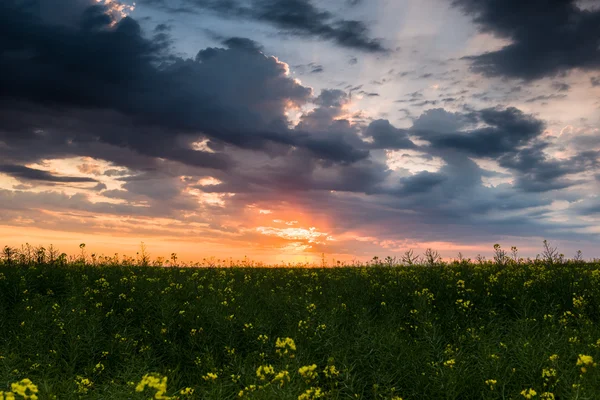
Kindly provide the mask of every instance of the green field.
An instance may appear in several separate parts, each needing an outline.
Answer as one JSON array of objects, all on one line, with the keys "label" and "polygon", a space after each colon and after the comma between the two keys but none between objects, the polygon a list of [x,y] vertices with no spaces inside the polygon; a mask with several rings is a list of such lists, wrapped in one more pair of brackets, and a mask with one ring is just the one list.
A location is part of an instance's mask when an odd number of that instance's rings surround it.
[{"label": "green field", "polygon": [[13,393],[23,391],[31,379],[25,398],[35,388],[39,399],[143,399],[154,398],[209,399],[357,399],[600,399],[600,341],[600,264],[568,262],[550,265],[539,261],[522,264],[460,263],[423,266],[316,268],[194,268],[33,264],[28,266],[0,264],[0,390]]}]

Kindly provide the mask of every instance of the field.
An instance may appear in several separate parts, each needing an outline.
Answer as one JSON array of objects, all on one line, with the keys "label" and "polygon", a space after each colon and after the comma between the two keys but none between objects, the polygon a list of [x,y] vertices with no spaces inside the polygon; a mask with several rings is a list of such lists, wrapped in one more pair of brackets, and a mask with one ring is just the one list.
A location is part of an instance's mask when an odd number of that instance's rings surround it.
[{"label": "field", "polygon": [[0,388],[5,398],[58,399],[232,399],[236,398],[261,399],[600,399],[600,334],[600,263],[566,262],[552,265],[537,261],[520,264],[468,263],[460,262],[423,266],[315,268],[201,268],[69,265],[0,265]]}]

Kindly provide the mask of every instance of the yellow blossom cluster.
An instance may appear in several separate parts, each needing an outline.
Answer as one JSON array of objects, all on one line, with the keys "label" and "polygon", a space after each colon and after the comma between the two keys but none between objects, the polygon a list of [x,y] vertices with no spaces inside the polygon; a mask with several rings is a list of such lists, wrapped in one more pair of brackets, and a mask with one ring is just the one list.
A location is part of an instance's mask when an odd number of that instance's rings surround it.
[{"label": "yellow blossom cluster", "polygon": [[93,383],[90,379],[82,377],[83,376],[77,376],[75,380],[75,382],[77,386],[77,393],[82,394],[86,394],[93,385]]},{"label": "yellow blossom cluster", "polygon": [[158,399],[163,400],[171,399],[171,397],[166,396],[167,388],[167,378],[165,375],[164,377],[157,373],[151,373],[143,376],[142,380],[137,384],[136,388],[136,392],[143,392],[146,387],[156,390],[154,397],[154,399]]},{"label": "yellow blossom cluster", "polygon": [[276,373],[275,372],[274,368],[270,365],[265,365],[267,366],[259,366],[256,371],[256,374],[259,379],[263,381],[267,380],[269,375],[273,375]]},{"label": "yellow blossom cluster", "polygon": [[311,400],[320,398],[324,397],[324,394],[320,388],[319,388],[312,387],[308,389],[298,397],[298,400]]},{"label": "yellow blossom cluster", "polygon": [[298,371],[301,376],[308,382],[318,377],[318,373],[316,372],[317,366],[316,364],[312,364],[312,365],[300,367]]},{"label": "yellow blossom cluster", "polygon": [[577,366],[581,366],[581,370],[582,374],[587,372],[587,367],[594,366],[596,366],[596,363],[594,363],[593,357],[588,355],[579,354],[578,359],[576,364]]},{"label": "yellow blossom cluster", "polygon": [[537,396],[537,392],[533,389],[529,388],[531,389],[526,389],[520,392],[522,393],[520,393],[524,398],[528,399],[531,399]]},{"label": "yellow blossom cluster", "polygon": [[294,340],[291,338],[287,337],[285,338],[277,338],[275,348],[276,346],[276,353],[280,356],[289,356],[290,359],[295,357],[294,353],[292,353],[296,351],[296,346]]},{"label": "yellow blossom cluster", "polygon": [[11,392],[6,392],[0,391],[0,400],[14,400],[16,399],[15,395],[19,395],[21,397],[25,399],[36,400],[38,399],[38,389],[36,385],[32,383],[30,379],[26,378],[18,382],[11,384]]}]

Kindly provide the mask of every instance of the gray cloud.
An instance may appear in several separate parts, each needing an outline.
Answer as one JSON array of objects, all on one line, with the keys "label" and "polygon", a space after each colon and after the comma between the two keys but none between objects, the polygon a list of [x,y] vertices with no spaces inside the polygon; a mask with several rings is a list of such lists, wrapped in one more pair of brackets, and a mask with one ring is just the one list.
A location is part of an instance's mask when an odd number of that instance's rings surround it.
[{"label": "gray cloud", "polygon": [[453,0],[453,4],[460,8],[467,14],[471,16],[482,32],[489,32],[503,38],[510,39],[512,43],[498,50],[470,57],[473,70],[489,76],[504,76],[532,80],[550,76],[558,76],[574,69],[593,70],[600,68],[600,53],[597,48],[600,37],[600,10],[581,9],[576,0],[529,1],[525,7],[521,0]]},{"label": "gray cloud", "polygon": [[178,6],[172,6],[173,2],[168,2],[164,0],[142,0],[141,3],[160,7],[175,13],[188,12],[194,13],[203,10],[208,10],[226,18],[232,18],[245,19],[266,22],[291,34],[330,40],[343,47],[370,52],[387,52],[379,39],[370,38],[367,26],[362,22],[357,20],[349,20],[338,18],[330,12],[319,8],[309,0],[253,0],[248,3],[237,0],[184,0],[177,2]]},{"label": "gray cloud", "polygon": [[93,182],[97,182],[96,179],[85,177],[80,177],[64,176],[53,174],[47,171],[27,167],[20,165],[8,165],[0,165],[0,173],[4,173],[20,180],[26,180],[41,181],[59,183],[72,183]]}]

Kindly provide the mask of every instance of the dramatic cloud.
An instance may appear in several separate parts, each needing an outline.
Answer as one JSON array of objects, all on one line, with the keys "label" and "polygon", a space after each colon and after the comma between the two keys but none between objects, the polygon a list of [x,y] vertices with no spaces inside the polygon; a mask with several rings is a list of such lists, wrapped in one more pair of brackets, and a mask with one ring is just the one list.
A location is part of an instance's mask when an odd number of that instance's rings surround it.
[{"label": "dramatic cloud", "polygon": [[28,180],[52,182],[57,182],[64,183],[68,182],[72,183],[83,182],[97,182],[94,178],[81,177],[61,176],[50,173],[50,172],[18,165],[0,165],[0,173],[4,173],[21,180]]},{"label": "dramatic cloud", "polygon": [[[568,2],[538,12],[509,3],[457,1],[482,29],[512,42],[502,49],[473,57],[473,68],[485,74],[532,79],[561,74],[560,79],[514,85],[472,73],[460,57],[465,47],[428,30],[447,24],[415,20],[428,34],[415,33],[406,20],[402,25],[411,35],[390,26],[377,30],[401,50],[386,53],[380,41],[372,39],[363,23],[348,19],[365,11],[372,5],[357,1],[335,3],[271,0],[146,0],[134,6],[123,1],[69,0],[5,0],[0,3],[0,74],[4,77],[0,99],[0,227],[30,232],[33,227],[78,238],[86,233],[104,235],[119,245],[123,238],[154,238],[157,243],[190,243],[192,250],[229,252],[300,256],[325,253],[348,258],[425,247],[466,248],[473,253],[510,235],[539,242],[538,238],[591,241],[598,239],[598,183],[600,175],[600,150],[595,93],[598,79],[591,74],[575,77],[565,75],[571,68],[594,69],[595,53],[585,53],[597,9],[580,9]],[[287,33],[279,45],[273,38],[273,26]],[[548,29],[547,41],[525,23],[531,21],[531,27]],[[194,28],[218,33],[196,36]],[[321,43],[296,42],[299,35]],[[477,38],[469,37],[471,49],[478,49]],[[333,11],[342,3],[353,9]],[[510,57],[524,52],[523,62]],[[545,61],[526,61],[535,56]]]},{"label": "dramatic cloud", "polygon": [[[167,158],[202,167],[225,169],[231,166],[229,157],[214,152],[222,142],[249,149],[265,149],[269,143],[285,146],[302,146],[312,150],[319,157],[336,161],[353,161],[364,157],[365,153],[349,148],[340,137],[317,138],[303,132],[289,131],[285,111],[302,105],[311,99],[311,90],[288,76],[288,66],[275,58],[262,55],[259,45],[247,39],[233,37],[224,42],[229,48],[208,48],[200,51],[194,60],[175,57],[168,50],[168,41],[161,35],[146,40],[137,22],[125,17],[113,26],[101,6],[92,6],[84,12],[79,26],[66,28],[37,22],[13,0],[3,3],[2,26],[5,36],[16,39],[3,45],[10,48],[1,55],[0,73],[13,78],[5,85],[0,101],[4,102],[3,113],[14,115],[15,111],[22,112],[21,118],[6,116],[15,128],[3,135],[35,136],[36,126],[28,113],[45,114],[44,129],[60,131],[52,141],[78,145],[92,141],[100,141],[114,146],[127,147],[147,156]],[[193,148],[192,144],[204,137],[212,139],[208,146],[213,152]],[[15,110],[15,100],[35,104],[32,111]],[[69,112],[73,121],[62,121],[57,114]],[[97,127],[92,120],[103,118],[105,127]],[[74,125],[79,127],[67,137],[65,130],[73,130]],[[107,126],[112,118],[115,128]]]},{"label": "dramatic cloud", "polygon": [[482,32],[491,33],[499,37],[510,40],[512,42],[498,50],[471,57],[473,70],[489,76],[504,76],[529,80],[564,74],[573,69],[594,70],[600,68],[600,54],[598,47],[600,36],[600,9],[581,8],[576,0],[543,0],[529,1],[525,4],[520,0],[453,0],[454,4],[471,16]]},{"label": "dramatic cloud", "polygon": [[[425,140],[431,142],[432,146],[439,149],[453,149],[463,151],[475,156],[486,157],[497,156],[514,150],[542,133],[544,126],[543,122],[512,107],[503,110],[492,108],[465,114],[449,114],[442,109],[430,110],[422,115],[415,123],[414,127],[415,133]],[[480,123],[485,125],[474,129],[457,131],[457,128],[463,127],[468,123]]]},{"label": "dramatic cloud", "polygon": [[254,0],[247,2],[236,0],[223,1],[219,0],[182,0],[174,3],[163,0],[142,0],[141,3],[160,7],[177,14],[183,12],[193,13],[206,10],[211,11],[223,17],[246,19],[266,22],[295,35],[314,37],[333,41],[341,46],[369,52],[383,52],[387,51],[378,39],[371,38],[367,27],[362,21],[337,18],[333,13],[316,7],[310,0]]}]

